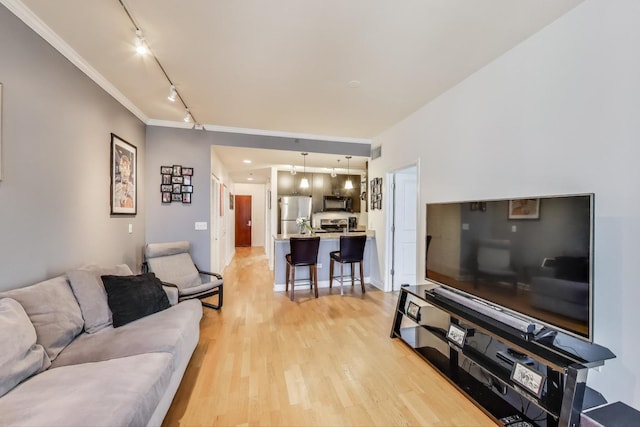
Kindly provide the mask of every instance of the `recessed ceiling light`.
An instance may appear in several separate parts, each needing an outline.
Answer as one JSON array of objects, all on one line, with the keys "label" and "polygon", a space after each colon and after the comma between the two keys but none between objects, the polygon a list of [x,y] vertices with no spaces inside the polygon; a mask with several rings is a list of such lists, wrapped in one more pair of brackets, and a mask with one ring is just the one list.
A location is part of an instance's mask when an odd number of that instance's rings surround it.
[{"label": "recessed ceiling light", "polygon": [[251,160],[247,159],[246,159],[242,161],[244,162],[243,163],[247,164],[251,164],[252,162]]},{"label": "recessed ceiling light", "polygon": [[250,181],[254,180],[254,178],[252,177],[248,177],[247,180]]},{"label": "recessed ceiling light", "polygon": [[359,88],[361,84],[362,83],[358,80],[352,80],[348,82],[348,86],[352,88]]}]

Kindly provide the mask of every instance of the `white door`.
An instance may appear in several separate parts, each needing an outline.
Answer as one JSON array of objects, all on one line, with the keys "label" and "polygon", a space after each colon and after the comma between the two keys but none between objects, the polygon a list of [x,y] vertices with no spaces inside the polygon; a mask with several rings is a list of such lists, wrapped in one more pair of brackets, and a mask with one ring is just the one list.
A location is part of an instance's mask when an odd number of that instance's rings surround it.
[{"label": "white door", "polygon": [[221,230],[219,218],[220,204],[220,185],[218,179],[212,176],[211,181],[211,192],[210,215],[210,234],[211,242],[210,240],[211,258],[211,271],[221,273]]},{"label": "white door", "polygon": [[393,235],[392,290],[398,290],[401,284],[407,283],[411,285],[416,285],[417,255],[417,201],[418,197],[417,190],[417,167],[412,167],[398,172],[394,175],[394,186]]}]

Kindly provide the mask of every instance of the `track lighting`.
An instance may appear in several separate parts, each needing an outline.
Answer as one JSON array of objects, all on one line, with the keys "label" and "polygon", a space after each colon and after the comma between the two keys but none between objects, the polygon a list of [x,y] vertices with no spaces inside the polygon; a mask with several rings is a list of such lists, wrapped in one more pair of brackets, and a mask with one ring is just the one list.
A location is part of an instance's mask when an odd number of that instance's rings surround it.
[{"label": "track lighting", "polygon": [[306,156],[309,154],[305,152],[300,154],[304,157],[303,158],[304,163],[303,170],[304,176],[301,181],[300,186],[300,188],[304,189],[309,188],[309,184],[308,180],[306,176]]},{"label": "track lighting", "polygon": [[183,117],[184,122],[190,122],[192,118],[188,108],[186,108],[184,118]]},{"label": "track lighting", "polygon": [[348,166],[347,179],[345,183],[345,189],[349,190],[352,189],[353,189],[353,184],[350,178],[349,177],[349,161],[352,156],[345,156],[348,162]]},{"label": "track lighting", "polygon": [[291,168],[291,172],[290,170],[291,175],[296,175],[297,171],[295,165],[292,165]]},{"label": "track lighting", "polygon": [[144,38],[140,29],[136,29],[136,52],[141,55],[145,55],[149,53],[149,50],[147,46]]},{"label": "track lighting", "polygon": [[169,101],[174,102],[175,102],[177,95],[177,93],[174,85],[171,85],[170,88],[169,94],[167,98]]}]

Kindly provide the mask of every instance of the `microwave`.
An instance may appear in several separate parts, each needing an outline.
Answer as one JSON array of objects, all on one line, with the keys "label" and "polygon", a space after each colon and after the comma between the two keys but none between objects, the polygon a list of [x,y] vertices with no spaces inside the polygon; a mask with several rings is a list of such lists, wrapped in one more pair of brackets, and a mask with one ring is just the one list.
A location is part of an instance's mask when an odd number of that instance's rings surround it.
[{"label": "microwave", "polygon": [[351,197],[337,196],[323,196],[323,211],[351,211],[352,206],[352,202]]}]

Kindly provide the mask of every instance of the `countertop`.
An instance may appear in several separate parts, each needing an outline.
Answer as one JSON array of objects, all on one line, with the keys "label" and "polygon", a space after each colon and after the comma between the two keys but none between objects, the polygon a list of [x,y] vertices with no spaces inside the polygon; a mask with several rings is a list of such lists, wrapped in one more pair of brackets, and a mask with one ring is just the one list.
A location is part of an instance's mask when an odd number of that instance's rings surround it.
[{"label": "countertop", "polygon": [[325,233],[327,232],[320,232],[312,235],[308,234],[278,234],[274,236],[276,242],[281,241],[288,241],[292,237],[303,237],[318,236],[322,240],[329,240],[338,239],[342,236],[348,236],[365,235],[369,238],[375,237],[375,232],[372,230],[367,231],[361,230],[357,230],[355,231],[351,231],[347,233],[341,232]]}]

